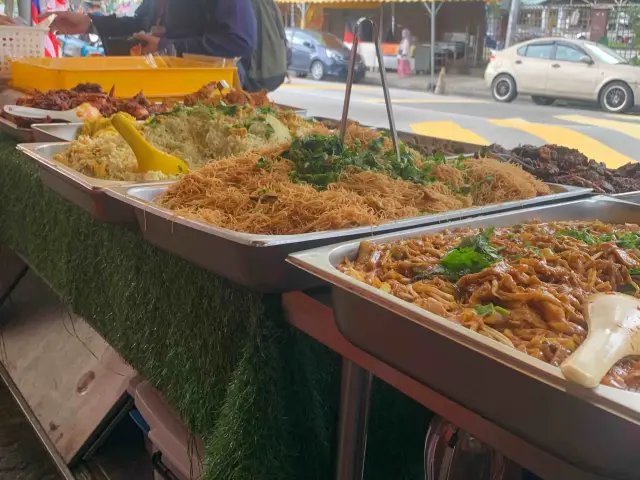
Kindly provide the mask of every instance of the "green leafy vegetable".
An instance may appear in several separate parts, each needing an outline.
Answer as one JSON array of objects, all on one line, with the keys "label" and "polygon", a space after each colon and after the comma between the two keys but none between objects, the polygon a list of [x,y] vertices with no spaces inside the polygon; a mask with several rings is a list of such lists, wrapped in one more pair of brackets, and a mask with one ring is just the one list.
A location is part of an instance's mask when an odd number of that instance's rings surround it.
[{"label": "green leafy vegetable", "polygon": [[256,108],[256,113],[264,115],[270,114],[271,115],[277,116],[278,112],[272,107],[271,106],[267,106],[265,107],[260,107]]},{"label": "green leafy vegetable", "polygon": [[421,159],[424,166],[418,166],[414,153],[403,143],[399,144],[400,155],[399,159],[394,150],[383,151],[384,137],[379,137],[370,141],[365,149],[357,147],[351,148],[342,145],[337,135],[324,135],[314,134],[302,138],[294,139],[291,148],[282,155],[294,163],[295,170],[291,175],[292,181],[298,183],[307,183],[324,190],[330,183],[337,181],[341,173],[347,169],[351,169],[384,173],[394,179],[400,179],[419,184],[426,184],[435,180],[431,172],[433,165],[446,162],[446,157],[439,155]]},{"label": "green leafy vegetable", "polygon": [[495,228],[491,227],[482,231],[478,234],[473,236],[464,238],[457,247],[449,252],[441,259],[440,266],[445,269],[449,278],[459,278],[465,275],[478,272],[503,259],[497,249],[490,244],[490,240],[493,236]]},{"label": "green leafy vegetable", "polygon": [[554,235],[557,237],[565,236],[577,239],[588,245],[592,245],[598,243],[596,239],[588,232],[584,230],[576,229],[568,229],[564,230],[561,230]]},{"label": "green leafy vegetable", "polygon": [[633,250],[640,250],[640,233],[636,232],[628,232],[616,237],[616,244],[620,247],[624,249]]},{"label": "green leafy vegetable", "polygon": [[498,313],[504,316],[508,316],[510,312],[506,309],[502,307],[498,306],[493,306],[495,304],[491,303],[487,305],[475,305],[474,310],[477,314],[484,317],[490,315],[494,313]]},{"label": "green leafy vegetable", "polygon": [[271,170],[273,166],[272,161],[264,157],[260,157],[257,163],[257,167],[261,169]]},{"label": "green leafy vegetable", "polygon": [[624,285],[619,285],[616,290],[618,293],[622,293],[630,295],[635,295],[636,293],[636,289],[633,285],[629,284],[622,284]]},{"label": "green leafy vegetable", "polygon": [[628,268],[628,272],[630,276],[634,277],[636,276],[640,276],[640,268]]}]

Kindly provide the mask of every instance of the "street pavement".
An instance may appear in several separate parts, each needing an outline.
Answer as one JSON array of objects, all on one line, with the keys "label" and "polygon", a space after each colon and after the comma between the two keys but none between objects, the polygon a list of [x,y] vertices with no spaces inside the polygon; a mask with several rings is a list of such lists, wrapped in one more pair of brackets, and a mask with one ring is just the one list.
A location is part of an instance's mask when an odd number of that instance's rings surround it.
[{"label": "street pavement", "polygon": [[[590,158],[603,162],[614,168],[630,162],[640,160],[640,116],[607,114],[590,107],[585,108],[562,106],[538,106],[523,98],[511,104],[501,104],[487,98],[442,95],[392,88],[390,92],[397,129],[422,135],[484,145],[495,143],[511,148],[522,144],[539,145],[550,143],[578,149]],[[274,102],[307,109],[309,115],[339,119],[342,113],[345,85],[338,82],[318,82],[294,77],[292,84],[283,86],[271,95]],[[349,118],[373,127],[389,127],[383,96],[380,86],[354,85],[349,111]]]}]

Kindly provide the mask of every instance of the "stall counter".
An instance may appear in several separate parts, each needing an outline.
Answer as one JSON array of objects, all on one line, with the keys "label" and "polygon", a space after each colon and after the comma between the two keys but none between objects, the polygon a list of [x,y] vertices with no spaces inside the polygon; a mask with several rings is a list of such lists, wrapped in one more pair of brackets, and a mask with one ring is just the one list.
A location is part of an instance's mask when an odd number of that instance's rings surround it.
[{"label": "stall counter", "polygon": [[[0,135],[0,243],[23,257],[75,312],[85,318],[134,369],[158,388],[194,433],[205,438],[205,478],[225,480],[326,480],[334,477],[340,376],[340,356],[285,322],[280,296],[257,294],[204,271],[147,244],[138,232],[100,223],[43,186],[33,161],[15,149],[15,140]],[[431,415],[426,409],[386,384],[375,382],[365,472],[368,480],[412,479],[423,478],[423,444]]]}]

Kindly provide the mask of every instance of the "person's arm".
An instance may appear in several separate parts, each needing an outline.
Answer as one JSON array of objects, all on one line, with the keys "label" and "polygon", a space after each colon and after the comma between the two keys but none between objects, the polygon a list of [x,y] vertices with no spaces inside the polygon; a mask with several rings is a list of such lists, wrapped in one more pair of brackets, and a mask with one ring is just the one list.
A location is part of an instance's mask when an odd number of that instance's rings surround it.
[{"label": "person's arm", "polygon": [[96,33],[102,38],[117,37],[126,37],[145,30],[150,27],[150,20],[154,13],[155,2],[144,0],[135,11],[134,17],[117,17],[114,15],[109,16],[99,15],[90,15]]},{"label": "person's arm", "polygon": [[125,37],[130,36],[144,29],[143,23],[140,17],[117,17],[114,15],[107,16],[95,15],[89,15],[96,32],[102,39],[118,37]]},{"label": "person's arm", "polygon": [[251,54],[257,46],[257,24],[251,0],[219,0],[216,10],[209,13],[211,22],[208,28],[208,33],[202,36],[182,39],[163,38],[159,44],[159,51],[166,49],[169,45],[173,45],[180,56],[186,53],[201,54],[225,58],[243,57]]}]

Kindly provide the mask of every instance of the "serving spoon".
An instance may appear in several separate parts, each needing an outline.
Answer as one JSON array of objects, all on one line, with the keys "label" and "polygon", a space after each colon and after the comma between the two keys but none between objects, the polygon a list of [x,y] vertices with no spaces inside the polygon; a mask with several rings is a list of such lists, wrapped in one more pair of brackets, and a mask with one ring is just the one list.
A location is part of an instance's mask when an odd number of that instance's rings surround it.
[{"label": "serving spoon", "polygon": [[621,359],[630,355],[640,354],[640,300],[629,295],[618,293],[600,293],[590,296],[587,300],[585,317],[588,324],[588,334],[586,339],[578,349],[560,365],[561,371],[568,380],[588,388],[593,388],[597,387],[610,369]]},{"label": "serving spoon", "polygon": [[49,118],[53,120],[59,120],[72,123],[81,121],[94,120],[102,117],[98,109],[89,104],[83,104],[71,110],[61,111],[55,111],[16,105],[4,105],[4,111],[8,114],[17,117],[23,117],[31,119],[42,119]]},{"label": "serving spoon", "polygon": [[117,113],[111,119],[112,125],[122,136],[132,149],[136,157],[138,164],[138,168],[140,172],[159,171],[167,175],[175,175],[188,173],[189,169],[184,161],[172,155],[162,152],[150,144],[137,129],[134,123],[125,114]]}]

